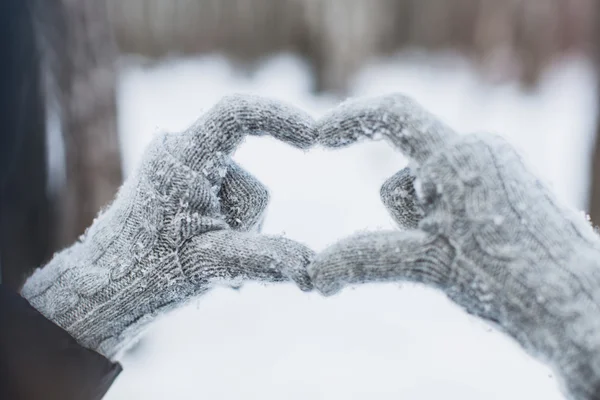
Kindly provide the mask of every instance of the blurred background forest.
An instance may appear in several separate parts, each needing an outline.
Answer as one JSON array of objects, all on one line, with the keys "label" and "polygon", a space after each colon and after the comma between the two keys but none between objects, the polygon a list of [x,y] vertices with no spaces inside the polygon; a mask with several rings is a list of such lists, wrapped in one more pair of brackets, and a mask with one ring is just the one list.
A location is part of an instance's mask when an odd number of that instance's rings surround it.
[{"label": "blurred background forest", "polygon": [[364,64],[375,57],[396,52],[405,48],[420,48],[432,51],[450,49],[458,51],[475,61],[490,79],[518,79],[528,85],[534,85],[544,67],[567,52],[588,52],[592,43],[597,0],[587,0],[311,0],[175,0],[167,2],[160,0],[108,0],[110,17],[121,50],[126,53],[137,53],[156,58],[175,53],[196,54],[211,52],[225,52],[240,63],[250,63],[269,54],[284,51],[296,52],[311,61],[317,78],[316,89],[343,93],[350,77]]}]

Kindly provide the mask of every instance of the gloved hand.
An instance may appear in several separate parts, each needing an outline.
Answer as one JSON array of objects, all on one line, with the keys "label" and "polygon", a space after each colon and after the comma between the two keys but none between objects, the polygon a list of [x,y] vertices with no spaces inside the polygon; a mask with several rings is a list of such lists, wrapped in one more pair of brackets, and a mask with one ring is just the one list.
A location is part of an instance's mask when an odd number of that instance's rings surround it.
[{"label": "gloved hand", "polygon": [[158,316],[205,292],[216,284],[239,286],[245,279],[270,282],[292,280],[304,290],[311,290],[311,283],[305,269],[314,253],[301,244],[281,237],[261,235],[250,231],[260,222],[268,202],[268,193],[264,186],[232,161],[230,155],[247,134],[256,135],[269,134],[299,148],[309,148],[316,140],[314,121],[305,113],[274,101],[248,96],[226,97],[183,133],[160,135],[150,144],[136,173],[124,183],[115,200],[96,220],[79,242],[59,253],[44,267],[36,271],[25,283],[21,293],[39,311],[66,330],[82,345],[113,358],[133,340],[144,326]]},{"label": "gloved hand", "polygon": [[317,123],[321,143],[330,147],[340,147],[362,139],[382,135],[412,160],[413,164],[386,182],[381,189],[382,200],[403,230],[360,234],[338,242],[319,255],[308,270],[316,289],[331,296],[349,284],[382,281],[414,281],[438,288],[467,311],[494,323],[514,338],[531,354],[551,364],[560,374],[567,393],[574,399],[600,399],[600,241],[583,214],[572,210],[560,203],[546,186],[528,170],[521,158],[507,142],[498,136],[482,134],[460,136],[409,99],[399,94],[372,99],[351,101],[340,106]]}]

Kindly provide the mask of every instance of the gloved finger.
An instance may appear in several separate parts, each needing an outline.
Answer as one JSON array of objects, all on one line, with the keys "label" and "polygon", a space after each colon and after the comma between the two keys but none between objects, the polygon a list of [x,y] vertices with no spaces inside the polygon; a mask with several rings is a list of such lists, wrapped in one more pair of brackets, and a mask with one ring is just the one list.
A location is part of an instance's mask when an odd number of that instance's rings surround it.
[{"label": "gloved finger", "polygon": [[418,201],[415,190],[414,185],[415,178],[410,169],[407,167],[398,172],[386,181],[382,186],[380,190],[380,195],[383,202],[392,217],[401,228],[408,229],[415,229],[424,215],[423,210]]},{"label": "gloved finger", "polygon": [[269,193],[265,186],[236,163],[232,161],[224,178],[222,184],[219,194],[221,205],[221,210],[225,217],[225,220],[232,229],[240,231],[248,231],[254,229],[261,221],[269,201]]},{"label": "gloved finger", "polygon": [[393,94],[380,97],[352,100],[343,103],[321,119],[317,124],[317,130],[319,134],[319,142],[328,147],[342,147],[353,143],[363,138],[375,139],[380,136],[387,139],[405,155],[419,163],[423,162],[435,151],[443,147],[457,136],[454,131],[411,99],[401,94]]},{"label": "gloved finger", "polygon": [[301,110],[281,102],[256,96],[244,95],[233,95],[224,98],[209,110],[182,134],[171,135],[171,139],[174,143],[171,151],[187,165],[193,168],[211,168],[214,161],[221,162],[221,157],[231,154],[241,142],[246,135],[263,135],[267,134],[296,147],[304,149],[312,146],[316,141],[316,132],[313,118]]},{"label": "gloved finger", "polygon": [[293,281],[304,291],[312,290],[312,284],[305,267],[314,259],[314,252],[305,246],[292,240],[276,236],[269,236],[246,232],[241,232],[229,230],[218,230],[199,235],[191,239],[180,248],[178,256],[182,266],[189,266],[183,270],[190,281],[196,284],[219,283],[236,286],[247,280],[268,282]]},{"label": "gloved finger", "polygon": [[423,283],[438,287],[443,287],[448,278],[450,266],[455,254],[451,245],[443,238],[430,236],[423,232],[416,230],[409,231],[383,231],[356,235],[343,240],[331,246],[316,257],[312,264],[307,269],[316,289],[324,295],[331,295],[337,293],[347,285],[372,282],[409,281]]}]

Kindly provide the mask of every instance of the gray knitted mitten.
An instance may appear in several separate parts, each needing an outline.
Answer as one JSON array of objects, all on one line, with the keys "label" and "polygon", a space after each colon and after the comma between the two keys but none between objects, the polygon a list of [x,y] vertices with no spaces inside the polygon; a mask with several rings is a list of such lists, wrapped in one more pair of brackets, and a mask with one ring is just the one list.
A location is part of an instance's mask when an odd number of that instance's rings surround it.
[{"label": "gray knitted mitten", "polygon": [[386,182],[381,191],[383,201],[403,230],[360,234],[337,243],[318,256],[308,269],[316,289],[329,296],[349,284],[379,281],[414,281],[437,287],[469,312],[494,323],[514,338],[531,354],[550,364],[561,376],[565,391],[573,399],[600,399],[600,242],[584,215],[563,206],[540,180],[528,170],[515,150],[501,138],[493,135],[477,135],[459,136],[409,99],[398,94],[374,99],[351,101],[341,105],[317,124],[321,143],[330,147],[340,147],[361,139],[382,135],[415,162],[410,170],[404,170]]},{"label": "gray knitted mitten", "polygon": [[314,255],[307,247],[287,239],[250,232],[260,221],[268,202],[268,194],[263,185],[234,163],[229,156],[246,135],[269,134],[299,148],[309,148],[316,140],[314,121],[306,114],[277,102],[248,96],[233,96],[222,100],[184,133],[159,135],[150,145],[138,170],[121,188],[113,204],[100,215],[79,242],[57,254],[49,264],[35,272],[22,289],[22,295],[47,317],[65,329],[82,345],[113,358],[133,340],[144,326],[156,317],[205,292],[215,284],[238,286],[245,280],[274,281],[294,280],[304,291],[312,288],[305,268]]}]

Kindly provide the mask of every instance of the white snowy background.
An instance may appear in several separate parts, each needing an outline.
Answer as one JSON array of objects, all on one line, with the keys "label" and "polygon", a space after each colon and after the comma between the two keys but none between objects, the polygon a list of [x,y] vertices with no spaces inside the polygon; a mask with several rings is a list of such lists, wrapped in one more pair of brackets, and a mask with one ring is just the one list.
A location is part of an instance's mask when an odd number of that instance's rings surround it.
[{"label": "white snowy background", "polygon": [[[124,369],[106,399],[463,399],[561,399],[553,372],[524,353],[513,341],[460,310],[438,292],[412,284],[369,285],[348,289],[328,299],[314,293],[306,294],[288,284],[274,285],[248,284],[238,291],[220,288],[155,323],[138,346],[122,360]],[[351,86],[351,96],[377,95],[397,91],[410,95],[462,133],[485,130],[503,134],[526,155],[532,167],[553,186],[558,196],[581,210],[585,204],[595,116],[595,77],[587,60],[573,59],[556,64],[544,75],[540,89],[525,93],[515,84],[493,86],[480,79],[469,64],[452,55],[429,56],[415,53],[406,53],[371,64],[357,75]],[[305,153],[265,137],[248,139],[233,157],[269,187],[272,199],[263,232],[285,235],[319,250],[356,231],[395,228],[378,198],[380,184],[407,163],[405,159],[382,142],[366,143],[335,152],[317,148]],[[304,62],[290,55],[276,55],[251,72],[238,70],[221,56],[169,61],[149,68],[134,60],[124,62],[119,94],[120,124],[125,171],[131,172],[151,137],[159,131],[180,131],[224,95],[237,92],[258,94],[286,100],[318,116],[341,100],[331,96],[310,94],[311,75]]]}]

